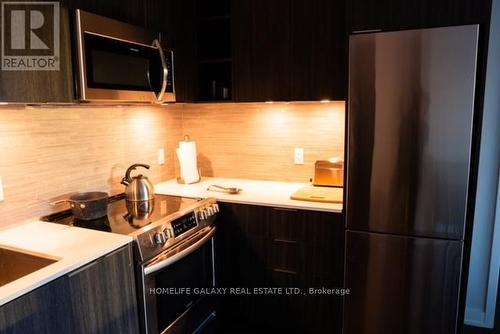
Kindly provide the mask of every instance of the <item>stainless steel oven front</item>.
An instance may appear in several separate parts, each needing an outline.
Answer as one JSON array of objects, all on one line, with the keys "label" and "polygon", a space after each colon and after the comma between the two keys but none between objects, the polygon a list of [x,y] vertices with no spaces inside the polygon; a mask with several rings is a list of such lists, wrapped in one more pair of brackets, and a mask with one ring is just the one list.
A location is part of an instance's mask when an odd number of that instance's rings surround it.
[{"label": "stainless steel oven front", "polygon": [[204,289],[215,287],[216,283],[215,262],[215,240],[216,226],[210,225],[187,237],[181,242],[166,250],[145,263],[141,264],[138,271],[140,313],[143,333],[151,334],[164,333],[193,333],[210,320],[215,317],[215,296],[198,293]]},{"label": "stainless steel oven front", "polygon": [[76,56],[75,69],[78,99],[83,101],[112,102],[122,101],[137,102],[175,102],[174,78],[173,73],[173,53],[165,49],[161,43],[159,34],[146,29],[90,13],[80,10],[75,10],[74,36]]}]

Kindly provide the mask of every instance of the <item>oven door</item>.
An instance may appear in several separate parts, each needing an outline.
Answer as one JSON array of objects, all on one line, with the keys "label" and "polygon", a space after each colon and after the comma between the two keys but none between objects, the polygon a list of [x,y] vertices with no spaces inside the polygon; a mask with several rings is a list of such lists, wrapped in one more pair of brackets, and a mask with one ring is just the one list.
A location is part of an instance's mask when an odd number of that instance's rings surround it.
[{"label": "oven door", "polygon": [[93,14],[77,10],[77,34],[79,99],[86,101],[105,101],[160,102],[175,101],[173,85],[173,56],[172,52],[164,50],[159,41],[159,35],[144,29]]},{"label": "oven door", "polygon": [[212,226],[208,226],[196,234],[188,238],[179,245],[166,251],[142,266],[141,279],[143,283],[142,299],[142,312],[143,332],[150,334],[163,333],[192,333],[208,319],[212,318],[215,308],[215,297],[195,293],[195,288],[209,288],[214,287],[216,282],[215,273],[215,253],[214,236],[216,228]]}]

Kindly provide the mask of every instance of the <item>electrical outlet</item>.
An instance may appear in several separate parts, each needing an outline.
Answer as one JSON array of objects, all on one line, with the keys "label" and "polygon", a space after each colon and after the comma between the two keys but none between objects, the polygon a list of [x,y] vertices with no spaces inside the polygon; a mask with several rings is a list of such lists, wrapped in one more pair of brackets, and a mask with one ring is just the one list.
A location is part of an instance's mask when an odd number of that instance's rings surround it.
[{"label": "electrical outlet", "polygon": [[302,148],[295,148],[294,151],[294,164],[299,165],[303,165],[304,163],[304,149]]},{"label": "electrical outlet", "polygon": [[158,164],[160,165],[164,165],[165,163],[165,152],[164,148],[159,148],[157,152]]},{"label": "electrical outlet", "polygon": [[4,197],[3,186],[2,178],[0,175],[0,202],[3,202],[4,201]]}]

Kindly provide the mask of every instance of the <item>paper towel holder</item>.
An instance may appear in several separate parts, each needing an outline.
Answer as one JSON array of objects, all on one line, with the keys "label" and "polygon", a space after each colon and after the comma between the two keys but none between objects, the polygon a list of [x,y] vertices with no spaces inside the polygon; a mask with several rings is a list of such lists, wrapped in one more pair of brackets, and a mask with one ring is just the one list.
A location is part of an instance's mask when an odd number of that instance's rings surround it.
[{"label": "paper towel holder", "polygon": [[[198,168],[198,176],[199,176],[197,181],[189,183],[191,184],[195,183],[199,183],[201,180],[201,168]],[[178,184],[186,184],[186,183],[183,178],[182,179],[179,175],[177,178],[176,176],[176,180]],[[187,134],[183,136],[183,140],[186,142],[189,142],[190,140],[189,134],[188,136]]]},{"label": "paper towel holder", "polygon": [[[179,175],[179,177],[176,177],[176,180],[178,184],[186,184],[186,183],[183,178],[182,179]],[[195,182],[190,183],[190,184],[199,183],[201,180],[201,168],[198,168],[199,179]]]}]

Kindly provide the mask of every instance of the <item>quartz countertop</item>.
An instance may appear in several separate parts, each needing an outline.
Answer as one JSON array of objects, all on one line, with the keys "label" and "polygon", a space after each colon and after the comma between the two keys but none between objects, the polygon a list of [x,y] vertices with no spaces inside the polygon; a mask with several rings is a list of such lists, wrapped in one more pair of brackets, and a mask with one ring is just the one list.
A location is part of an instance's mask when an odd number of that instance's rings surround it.
[{"label": "quartz countertop", "polygon": [[[195,198],[201,198],[214,197],[220,202],[248,204],[277,207],[318,211],[337,212],[342,212],[343,205],[340,203],[326,203],[295,200],[290,199],[291,195],[300,188],[308,185],[308,183],[282,182],[231,178],[207,177],[203,177],[200,182],[192,184],[180,184],[174,179],[166,181],[155,185],[155,192],[159,194]],[[207,188],[214,184],[226,187],[236,187],[243,190],[237,194],[230,194],[214,191],[208,191]]]},{"label": "quartz countertop", "polygon": [[0,247],[5,246],[11,249],[33,253],[58,259],[58,261],[0,287],[0,306],[47,283],[95,260],[127,244],[134,239],[128,236],[58,224],[33,220],[9,226],[0,230]]}]

